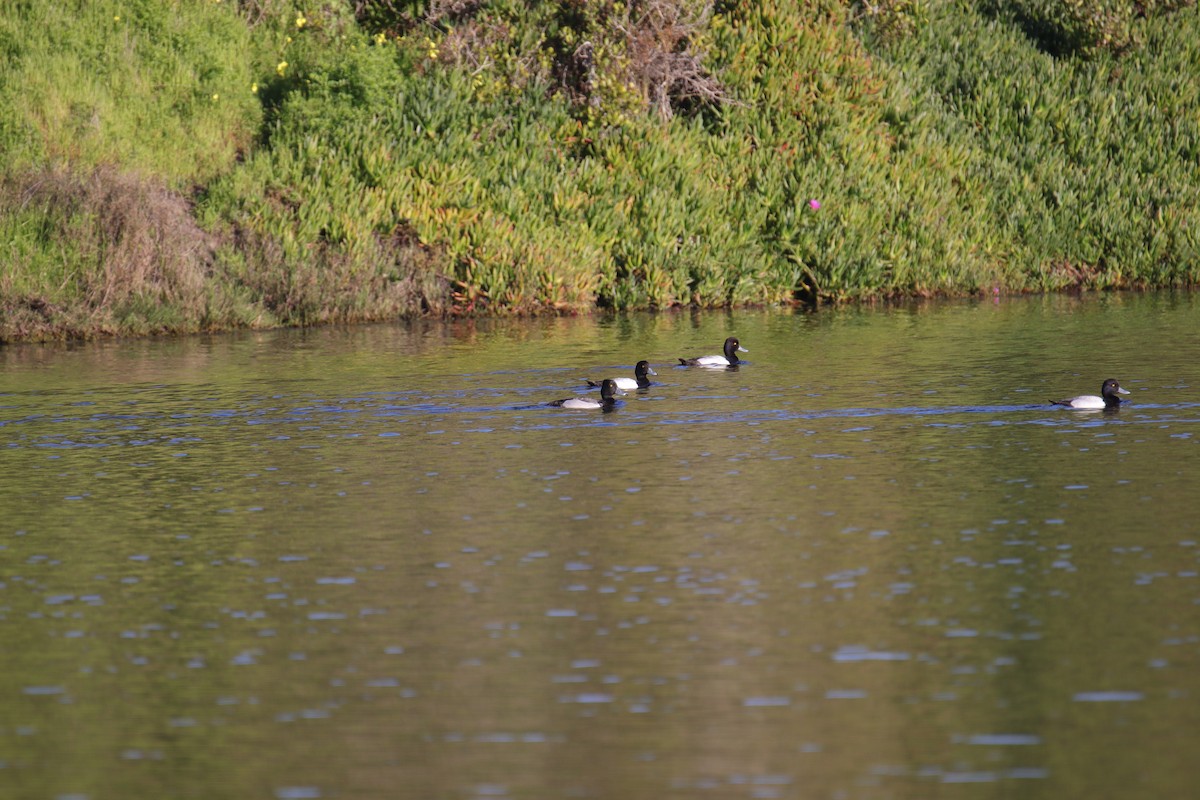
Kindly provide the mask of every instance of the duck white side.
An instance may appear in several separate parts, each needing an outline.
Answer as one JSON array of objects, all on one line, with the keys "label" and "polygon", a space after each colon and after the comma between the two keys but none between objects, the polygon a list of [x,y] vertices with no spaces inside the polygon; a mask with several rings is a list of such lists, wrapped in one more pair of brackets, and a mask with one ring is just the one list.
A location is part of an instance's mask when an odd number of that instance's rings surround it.
[{"label": "duck white side", "polygon": [[1083,395],[1061,400],[1049,400],[1051,404],[1075,409],[1094,410],[1119,407],[1122,401],[1118,395],[1128,395],[1129,391],[1121,387],[1116,379],[1109,378],[1103,382],[1100,395]]},{"label": "duck white side", "polygon": [[590,397],[575,397],[552,401],[547,406],[575,410],[592,410],[612,408],[615,403],[616,383],[611,379],[604,379],[601,384],[600,401]]},{"label": "duck white side", "polygon": [[[635,364],[634,378],[620,377],[612,379],[618,389],[625,391],[635,390],[641,388],[647,388],[652,384],[648,376],[657,374],[650,366],[647,361],[643,360]],[[603,383],[590,380],[586,383],[592,387],[600,387]]]},{"label": "duck white side", "polygon": [[728,337],[725,341],[723,347],[724,355],[708,355],[690,358],[679,357],[680,364],[686,366],[717,367],[725,367],[734,366],[740,363],[737,352],[749,352],[740,343],[736,337]]}]

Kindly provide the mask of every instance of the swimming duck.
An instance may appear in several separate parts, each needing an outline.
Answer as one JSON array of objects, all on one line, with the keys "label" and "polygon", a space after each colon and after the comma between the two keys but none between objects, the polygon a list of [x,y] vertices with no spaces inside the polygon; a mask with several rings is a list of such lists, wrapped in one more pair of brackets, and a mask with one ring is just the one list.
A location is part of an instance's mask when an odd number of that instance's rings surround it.
[{"label": "swimming duck", "polygon": [[[651,383],[647,375],[658,375],[650,366],[647,361],[643,360],[636,363],[634,371],[635,378],[620,377],[612,379],[619,390],[633,390],[650,387]],[[603,383],[588,380],[587,385],[593,387],[600,387]]]},{"label": "swimming duck", "polygon": [[1100,396],[1090,395],[1079,396],[1063,400],[1054,400],[1048,401],[1053,405],[1058,405],[1078,409],[1109,409],[1118,408],[1122,402],[1117,394],[1129,394],[1129,391],[1121,387],[1116,379],[1109,378],[1103,382]]},{"label": "swimming duck", "polygon": [[725,340],[723,348],[724,356],[709,355],[692,358],[679,358],[680,365],[687,366],[722,367],[735,366],[740,362],[736,352],[748,352],[745,348],[741,347],[739,341],[736,337],[730,337]]},{"label": "swimming duck", "polygon": [[611,409],[615,404],[616,382],[612,379],[604,379],[600,385],[601,400],[588,397],[575,397],[558,400],[548,403],[547,406],[569,409],[584,410]]}]

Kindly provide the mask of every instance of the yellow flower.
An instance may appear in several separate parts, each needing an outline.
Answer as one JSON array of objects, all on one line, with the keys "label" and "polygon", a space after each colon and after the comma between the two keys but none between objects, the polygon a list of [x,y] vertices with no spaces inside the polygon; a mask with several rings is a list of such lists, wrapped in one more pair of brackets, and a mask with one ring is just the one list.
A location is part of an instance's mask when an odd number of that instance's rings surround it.
[{"label": "yellow flower", "polygon": [[374,40],[376,45],[383,45],[386,41],[387,38],[385,33],[381,32],[375,35]]},{"label": "yellow flower", "polygon": [[257,82],[253,82],[251,88],[251,92],[257,94],[258,90],[258,86]]},{"label": "yellow flower", "polygon": [[303,12],[299,12],[296,18],[295,23],[297,28],[302,28],[306,25],[307,21],[306,17],[304,16]]},{"label": "yellow flower", "polygon": [[283,76],[288,66],[288,61],[281,61],[276,68],[277,74]]},{"label": "yellow flower", "polygon": [[218,101],[220,96],[219,93],[214,93],[212,96],[212,100],[213,102],[217,102]]}]

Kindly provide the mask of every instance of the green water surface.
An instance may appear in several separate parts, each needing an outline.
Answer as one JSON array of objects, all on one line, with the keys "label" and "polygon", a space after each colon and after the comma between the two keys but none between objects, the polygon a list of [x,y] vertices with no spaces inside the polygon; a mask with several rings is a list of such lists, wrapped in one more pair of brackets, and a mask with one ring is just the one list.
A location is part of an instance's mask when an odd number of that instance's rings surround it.
[{"label": "green water surface", "polygon": [[[440,323],[0,349],[0,786],[13,798],[670,798],[1189,797],[1200,780],[1200,450],[1200,301],[1193,295],[1111,295],[798,313],[775,311]],[[651,389],[626,395],[611,413],[562,411],[541,404],[587,391],[582,379],[628,374],[643,357],[659,372]],[[1097,392],[1103,378],[1118,377],[1133,401],[1114,414],[1050,408],[1047,398]],[[674,358],[716,352],[729,334],[750,350],[738,370],[679,368]]]}]

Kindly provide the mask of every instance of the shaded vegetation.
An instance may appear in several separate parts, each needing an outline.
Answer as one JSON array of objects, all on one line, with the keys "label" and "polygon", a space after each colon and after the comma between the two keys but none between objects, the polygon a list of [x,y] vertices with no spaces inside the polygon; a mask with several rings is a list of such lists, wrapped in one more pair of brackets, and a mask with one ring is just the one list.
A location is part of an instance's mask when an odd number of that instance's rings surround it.
[{"label": "shaded vegetation", "polygon": [[782,3],[696,0],[329,0],[315,5],[287,0],[56,3],[28,0],[0,8],[0,50],[10,67],[0,72],[0,260],[0,339],[366,320],[425,313],[498,313],[851,300],[885,296],[1194,285],[1200,218],[1200,26],[1190,0],[993,0]]}]

